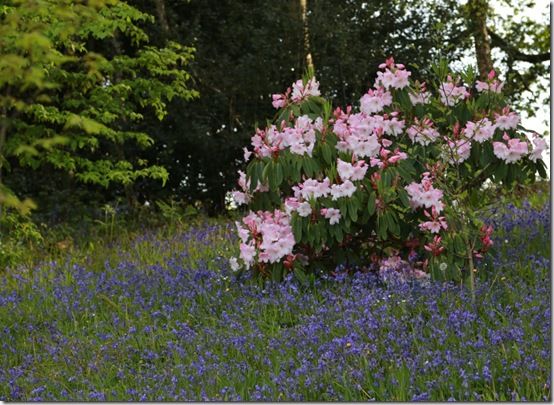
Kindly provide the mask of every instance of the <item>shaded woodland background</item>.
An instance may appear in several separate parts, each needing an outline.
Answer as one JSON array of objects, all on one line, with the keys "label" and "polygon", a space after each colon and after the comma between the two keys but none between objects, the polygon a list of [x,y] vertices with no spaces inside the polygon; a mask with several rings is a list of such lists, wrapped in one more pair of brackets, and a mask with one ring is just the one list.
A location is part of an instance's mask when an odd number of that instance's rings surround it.
[{"label": "shaded woodland background", "polygon": [[[505,91],[516,106],[532,114],[533,105],[548,102],[548,92],[544,85],[549,69],[550,30],[548,25],[519,15],[533,2],[494,2],[503,6],[501,13],[485,0],[472,0],[462,3],[452,0],[332,1],[328,0],[308,1],[157,0],[153,1],[131,0],[128,4],[155,17],[153,21],[140,23],[153,45],[162,47],[171,40],[194,49],[193,58],[185,68],[190,75],[189,87],[199,93],[195,98],[174,98],[167,104],[167,116],[160,122],[146,107],[143,121],[129,125],[130,130],[147,133],[155,141],[151,147],[142,150],[132,143],[121,146],[125,156],[139,155],[150,163],[164,167],[170,173],[165,186],[159,179],[141,178],[125,186],[113,182],[106,187],[80,182],[70,171],[57,169],[50,163],[37,168],[21,164],[17,158],[8,156],[3,181],[17,196],[33,198],[38,207],[33,214],[42,221],[51,223],[97,215],[102,204],[115,203],[121,209],[131,211],[151,201],[173,201],[201,209],[212,215],[224,212],[226,193],[235,187],[238,169],[243,165],[242,148],[247,145],[256,125],[262,125],[276,113],[271,104],[271,94],[283,91],[306,70],[306,53],[311,55],[322,93],[333,98],[335,105],[354,104],[367,89],[375,76],[378,64],[391,55],[399,62],[406,64],[416,78],[425,76],[432,62],[444,57],[454,63],[468,60],[468,55],[482,75],[495,67],[506,82]],[[92,45],[95,52],[112,57],[119,55],[133,55],[137,50],[131,42],[97,41]],[[103,153],[110,154],[114,151],[107,145]]]}]

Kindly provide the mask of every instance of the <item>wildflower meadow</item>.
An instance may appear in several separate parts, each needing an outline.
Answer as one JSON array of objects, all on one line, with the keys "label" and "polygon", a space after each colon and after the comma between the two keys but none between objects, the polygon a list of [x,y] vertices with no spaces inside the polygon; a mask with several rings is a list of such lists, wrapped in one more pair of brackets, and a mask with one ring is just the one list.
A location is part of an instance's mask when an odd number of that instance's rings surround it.
[{"label": "wildflower meadow", "polygon": [[472,302],[469,289],[452,282],[384,280],[373,272],[340,272],[303,284],[290,277],[279,283],[260,285],[250,273],[239,275],[229,267],[228,258],[235,252],[238,240],[232,223],[202,223],[173,232],[147,231],[123,244],[113,243],[98,256],[66,257],[33,268],[4,275],[0,284],[1,354],[0,399],[11,401],[193,401],[208,400],[260,401],[356,400],[399,401],[468,401],[511,400],[549,401],[551,397],[550,210],[546,195],[533,205],[526,201],[518,207],[508,203],[488,213],[495,230],[491,268],[477,273],[476,301]]},{"label": "wildflower meadow", "polygon": [[325,0],[2,0],[0,8],[0,402],[139,402],[232,401],[236,402],[367,401],[391,402],[552,401],[552,316],[550,144],[545,112],[550,101],[550,12],[539,2],[476,0],[351,0],[344,2]]}]

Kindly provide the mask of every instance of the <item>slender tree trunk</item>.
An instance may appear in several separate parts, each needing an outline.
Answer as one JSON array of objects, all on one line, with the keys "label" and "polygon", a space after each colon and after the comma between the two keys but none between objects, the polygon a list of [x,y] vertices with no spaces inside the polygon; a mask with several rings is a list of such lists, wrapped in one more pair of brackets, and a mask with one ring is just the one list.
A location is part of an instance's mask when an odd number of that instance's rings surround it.
[{"label": "slender tree trunk", "polygon": [[479,73],[483,80],[493,68],[491,53],[491,43],[489,34],[487,28],[487,15],[489,6],[487,0],[470,0],[468,4],[469,16],[469,24],[472,31],[475,47],[476,56]]},{"label": "slender tree trunk", "polygon": [[313,72],[314,68],[311,52],[309,34],[309,30],[307,16],[307,0],[300,0],[300,6],[302,18],[303,26],[304,51],[307,69]]},{"label": "slender tree trunk", "polygon": [[0,118],[0,186],[2,183],[2,171],[4,163],[5,156],[4,155],[4,147],[6,142],[7,128],[7,110],[5,106],[3,106],[1,111]]},{"label": "slender tree trunk", "polygon": [[[137,199],[133,184],[133,183],[123,185],[127,202],[131,210],[134,210],[137,206]],[[122,144],[115,142],[117,143],[113,143],[114,154],[120,161],[126,161],[125,150]],[[123,54],[120,41],[117,35],[112,40],[117,55],[121,55]],[[127,119],[124,116],[121,123],[121,128],[127,129],[128,125]],[[115,72],[114,77],[114,82],[119,82],[121,78],[121,72]]]},{"label": "slender tree trunk", "polygon": [[168,37],[170,33],[170,29],[167,17],[165,4],[165,0],[155,0],[156,13],[157,13],[158,20],[162,30],[164,37],[166,38]]},{"label": "slender tree trunk", "polygon": [[[8,126],[7,117],[7,109],[5,105],[4,105],[1,112],[0,117],[0,186],[2,186],[3,177],[2,179],[3,167],[5,158],[4,153],[4,147],[6,142],[7,132],[7,124]],[[2,217],[4,212],[3,209],[3,205],[0,198],[0,218]],[[0,194],[3,192],[0,188]]]}]

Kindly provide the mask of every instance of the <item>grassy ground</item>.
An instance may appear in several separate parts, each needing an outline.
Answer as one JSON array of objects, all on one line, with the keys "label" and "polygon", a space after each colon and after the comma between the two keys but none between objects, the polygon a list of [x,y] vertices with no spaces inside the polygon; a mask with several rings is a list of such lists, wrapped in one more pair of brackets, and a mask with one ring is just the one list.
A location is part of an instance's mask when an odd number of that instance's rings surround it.
[{"label": "grassy ground", "polygon": [[551,400],[550,211],[543,198],[533,197],[535,208],[527,204],[510,205],[489,214],[497,229],[493,264],[482,270],[475,305],[465,291],[454,285],[428,284],[383,285],[369,273],[318,281],[308,288],[292,282],[263,288],[244,277],[237,277],[228,267],[227,258],[236,252],[237,242],[230,224],[220,221],[137,232],[125,238],[61,250],[41,264],[20,267],[4,274],[0,281],[0,400],[191,400],[214,399],[271,400]]}]

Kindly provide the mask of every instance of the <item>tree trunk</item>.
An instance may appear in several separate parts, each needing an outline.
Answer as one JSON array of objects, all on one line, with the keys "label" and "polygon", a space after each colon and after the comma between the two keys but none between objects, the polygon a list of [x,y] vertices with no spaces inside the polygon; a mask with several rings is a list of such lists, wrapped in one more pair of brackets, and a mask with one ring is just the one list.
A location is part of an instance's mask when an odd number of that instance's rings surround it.
[{"label": "tree trunk", "polygon": [[300,6],[303,25],[304,52],[305,56],[307,70],[314,72],[314,68],[313,61],[310,49],[309,30],[307,16],[307,0],[300,0]]},{"label": "tree trunk", "polygon": [[165,0],[155,0],[156,11],[158,19],[159,24],[160,24],[163,34],[165,38],[164,39],[168,37],[170,33],[170,30],[166,12],[165,4]]},{"label": "tree trunk", "polygon": [[493,68],[491,53],[491,44],[489,35],[486,24],[489,5],[487,0],[470,0],[468,4],[469,16],[469,25],[471,29],[474,41],[477,63],[480,76],[482,79],[486,78],[488,74]]}]

